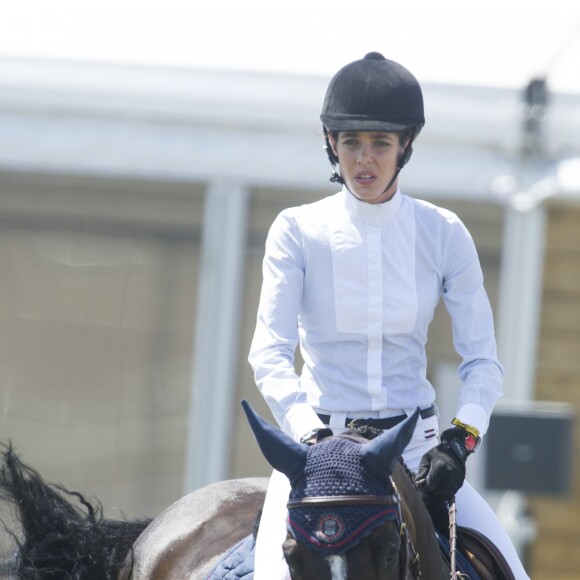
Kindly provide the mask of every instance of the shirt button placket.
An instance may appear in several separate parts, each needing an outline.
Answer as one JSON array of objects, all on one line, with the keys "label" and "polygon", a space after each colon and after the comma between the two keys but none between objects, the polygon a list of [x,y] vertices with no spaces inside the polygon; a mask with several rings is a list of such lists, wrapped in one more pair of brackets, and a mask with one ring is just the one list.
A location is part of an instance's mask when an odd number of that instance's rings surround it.
[{"label": "shirt button placket", "polygon": [[383,406],[381,398],[382,392],[382,338],[383,316],[383,286],[381,249],[382,243],[381,230],[380,226],[372,225],[367,225],[367,256],[368,278],[368,342],[367,365],[367,386],[372,402],[372,410],[379,409]]}]

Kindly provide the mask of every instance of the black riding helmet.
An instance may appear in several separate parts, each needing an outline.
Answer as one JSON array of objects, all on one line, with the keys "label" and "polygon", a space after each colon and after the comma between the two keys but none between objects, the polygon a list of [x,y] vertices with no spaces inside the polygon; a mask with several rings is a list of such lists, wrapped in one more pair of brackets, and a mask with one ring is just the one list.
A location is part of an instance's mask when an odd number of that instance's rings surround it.
[{"label": "black riding helmet", "polygon": [[409,141],[405,150],[399,160],[397,173],[408,162],[412,152],[412,143],[425,123],[422,92],[417,80],[406,68],[376,52],[370,52],[362,59],[353,62],[340,69],[330,82],[325,97],[321,116],[326,142],[326,150],[333,169],[331,180],[343,183],[342,178],[334,171],[338,160],[332,150],[327,133],[334,131],[373,131],[408,132]]}]

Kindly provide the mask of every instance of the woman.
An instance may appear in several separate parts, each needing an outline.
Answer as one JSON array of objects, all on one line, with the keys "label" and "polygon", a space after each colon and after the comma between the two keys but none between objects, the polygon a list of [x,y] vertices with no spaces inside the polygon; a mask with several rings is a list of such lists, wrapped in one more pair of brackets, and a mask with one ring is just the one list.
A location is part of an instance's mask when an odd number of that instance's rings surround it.
[{"label": "woman", "polygon": [[[512,544],[490,507],[465,480],[465,460],[477,447],[488,426],[490,414],[502,390],[502,369],[497,358],[492,315],[474,242],[464,226],[454,213],[403,195],[398,187],[398,174],[411,156],[413,143],[425,123],[421,88],[409,70],[375,52],[340,69],[329,84],[321,117],[328,156],[333,169],[331,181],[342,183],[342,191],[317,202],[283,211],[274,221],[267,239],[263,270],[264,277],[255,333],[249,358],[258,386],[282,429],[297,440],[310,441],[321,427],[328,426],[336,432],[346,427],[351,419],[363,419],[380,429],[389,428],[419,406],[422,412],[412,440],[402,457],[423,485],[423,496],[435,505],[457,493],[458,523],[477,529],[493,540],[507,558],[516,578],[528,578]],[[455,348],[463,360],[458,371],[462,384],[453,426],[442,433],[440,443],[434,390],[426,377],[425,345],[428,327],[441,296],[452,318]],[[281,555],[288,481],[275,471],[269,488],[257,544],[255,580],[281,578],[287,573]],[[294,371],[294,352],[298,341],[305,364],[300,377]]]}]

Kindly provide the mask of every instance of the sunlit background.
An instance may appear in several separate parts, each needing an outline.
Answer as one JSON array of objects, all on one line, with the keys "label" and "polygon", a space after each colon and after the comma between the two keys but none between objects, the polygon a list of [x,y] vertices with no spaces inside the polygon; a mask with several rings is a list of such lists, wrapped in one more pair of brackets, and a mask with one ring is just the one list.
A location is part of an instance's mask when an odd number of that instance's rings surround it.
[{"label": "sunlit background", "polygon": [[[500,354],[506,370],[505,399],[498,409],[496,434],[471,461],[470,477],[485,493],[507,526],[533,579],[572,580],[580,567],[580,474],[576,459],[579,442],[575,421],[580,397],[580,5],[568,1],[536,2],[494,0],[478,5],[461,1],[356,2],[296,1],[285,5],[259,0],[198,3],[182,0],[18,1],[2,7],[0,22],[0,440],[12,440],[24,459],[51,480],[100,498],[108,515],[155,515],[189,490],[220,479],[269,474],[239,411],[239,400],[245,396],[267,417],[271,417],[256,389],[246,360],[258,301],[264,240],[270,223],[281,209],[334,193],[317,120],[328,80],[341,66],[374,50],[402,63],[416,75],[424,88],[427,124],[416,145],[413,160],[400,176],[403,192],[453,209],[466,222],[476,242],[495,315]],[[444,422],[453,415],[458,385],[450,323],[444,311],[438,310],[430,332],[428,377],[435,385]],[[525,430],[524,441],[511,450],[507,443]],[[546,440],[553,463],[546,469]],[[538,443],[527,432],[545,434]],[[535,468],[524,482],[517,476]]]},{"label": "sunlit background", "polygon": [[456,0],[433,2],[418,0],[396,3],[372,0],[362,3],[298,0],[283,5],[265,0],[194,2],[183,0],[108,0],[79,2],[74,0],[22,0],[3,6],[0,24],[0,53],[8,55],[228,70],[264,71],[278,73],[330,75],[343,65],[374,47],[383,51],[392,59],[402,62],[424,82],[439,82],[521,88],[533,75],[549,75],[553,90],[575,92],[580,90],[577,67],[580,56],[580,6],[566,0],[530,3],[523,0],[491,0],[479,6]]}]

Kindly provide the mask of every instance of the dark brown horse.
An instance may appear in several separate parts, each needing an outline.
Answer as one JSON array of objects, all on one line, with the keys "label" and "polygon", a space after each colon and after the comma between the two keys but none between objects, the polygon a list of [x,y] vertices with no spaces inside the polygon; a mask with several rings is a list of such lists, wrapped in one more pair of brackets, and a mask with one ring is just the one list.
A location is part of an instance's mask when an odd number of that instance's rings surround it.
[{"label": "dark brown horse", "polygon": [[[353,435],[344,439],[332,437],[312,446],[299,445],[257,416],[246,406],[246,411],[262,451],[275,468],[288,474],[293,485],[289,507],[290,520],[294,520],[283,549],[294,580],[414,578],[420,571],[422,579],[449,578],[449,569],[441,556],[431,520],[408,473],[398,460],[414,429],[416,415],[368,443]],[[7,447],[0,475],[0,488],[3,499],[13,502],[20,529],[12,533],[17,547],[0,565],[0,578],[47,580],[164,580],[207,579],[220,561],[237,543],[251,536],[254,521],[264,499],[268,479],[253,478],[220,482],[195,491],[176,502],[153,520],[133,522],[103,519],[100,506],[93,506],[80,495],[46,483],[38,473],[20,462],[13,450]],[[349,468],[359,466],[362,472],[353,475],[344,469],[344,458],[349,455]],[[329,492],[325,491],[326,481],[340,481],[340,485]],[[321,509],[329,514],[321,529],[318,516]],[[323,464],[327,467],[317,474],[315,466]],[[366,493],[364,487],[372,486],[373,495]]]}]

